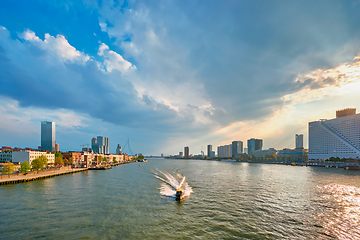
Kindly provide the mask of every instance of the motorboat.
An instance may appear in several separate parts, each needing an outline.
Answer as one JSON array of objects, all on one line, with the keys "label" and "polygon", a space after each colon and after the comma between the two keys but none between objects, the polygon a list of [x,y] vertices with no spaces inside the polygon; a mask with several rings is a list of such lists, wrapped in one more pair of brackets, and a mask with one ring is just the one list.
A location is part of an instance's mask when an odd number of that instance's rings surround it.
[{"label": "motorboat", "polygon": [[181,200],[184,196],[184,194],[181,188],[177,188],[179,189],[176,189],[176,194],[175,192],[176,200]]}]

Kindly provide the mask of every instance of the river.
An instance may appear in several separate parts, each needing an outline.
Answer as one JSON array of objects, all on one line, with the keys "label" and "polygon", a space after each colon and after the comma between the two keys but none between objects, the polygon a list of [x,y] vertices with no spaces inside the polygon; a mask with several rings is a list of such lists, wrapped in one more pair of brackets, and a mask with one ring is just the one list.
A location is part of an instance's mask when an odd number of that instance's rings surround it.
[{"label": "river", "polygon": [[[177,239],[181,238],[200,239],[360,239],[360,172],[332,168],[308,167],[230,162],[183,160],[151,159],[140,167],[137,163],[125,164],[106,171],[90,171],[12,185],[0,186],[0,239],[31,239],[35,238],[52,239]],[[159,171],[175,174],[179,173],[185,177],[193,192],[181,202],[160,194],[163,182],[153,175]]]}]

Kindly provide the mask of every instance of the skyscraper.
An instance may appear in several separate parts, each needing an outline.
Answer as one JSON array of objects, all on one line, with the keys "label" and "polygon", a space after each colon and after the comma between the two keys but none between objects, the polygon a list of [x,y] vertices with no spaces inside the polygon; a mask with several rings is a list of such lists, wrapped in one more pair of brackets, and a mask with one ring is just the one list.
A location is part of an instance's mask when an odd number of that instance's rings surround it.
[{"label": "skyscraper", "polygon": [[44,121],[42,122],[41,123],[41,148],[42,150],[55,151],[55,122],[52,122]]},{"label": "skyscraper", "polygon": [[260,139],[256,139],[252,138],[250,139],[249,139],[247,143],[248,143],[248,155],[250,156],[254,155],[255,150],[261,150],[262,148],[263,143],[262,141],[264,140]]},{"label": "skyscraper", "polygon": [[233,141],[232,144],[232,156],[233,158],[236,154],[243,153],[243,142],[241,141]]},{"label": "skyscraper", "polygon": [[121,154],[122,153],[121,150],[121,146],[122,145],[118,144],[116,150],[116,154]]},{"label": "skyscraper", "polygon": [[296,149],[302,149],[303,147],[303,134],[296,134],[295,137],[296,145]]},{"label": "skyscraper", "polygon": [[318,121],[309,122],[309,159],[329,159],[330,157],[349,158],[355,158],[360,157],[360,114],[355,114],[355,110],[344,109],[336,112],[337,118],[328,120],[321,119]]},{"label": "skyscraper", "polygon": [[184,148],[184,156],[185,158],[189,158],[189,147],[187,146],[185,147]]},{"label": "skyscraper", "polygon": [[212,145],[207,145],[207,157],[211,157],[212,147]]},{"label": "skyscraper", "polygon": [[99,153],[99,147],[97,141],[98,140],[94,137],[93,139],[92,137],[91,146],[91,147],[94,153]]},{"label": "skyscraper", "polygon": [[92,149],[94,153],[105,154],[109,154],[109,138],[101,136],[96,137],[98,138],[92,138]]}]

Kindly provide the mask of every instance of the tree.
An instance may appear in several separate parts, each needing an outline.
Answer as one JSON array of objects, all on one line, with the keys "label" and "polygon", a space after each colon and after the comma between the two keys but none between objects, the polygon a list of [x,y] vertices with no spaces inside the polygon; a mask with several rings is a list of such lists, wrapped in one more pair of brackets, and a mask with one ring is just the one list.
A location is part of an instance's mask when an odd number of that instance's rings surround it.
[{"label": "tree", "polygon": [[43,162],[44,166],[47,166],[48,164],[48,158],[44,155],[42,155],[38,158]]},{"label": "tree", "polygon": [[62,156],[56,156],[55,159],[55,165],[57,166],[64,165],[64,161]]},{"label": "tree", "polygon": [[144,159],[144,156],[143,155],[139,155],[138,158],[139,159]]},{"label": "tree", "polygon": [[31,162],[31,166],[32,170],[38,170],[44,168],[44,163],[40,157],[35,159]]},{"label": "tree", "polygon": [[21,163],[20,171],[24,173],[30,170],[31,168],[28,162],[27,161],[23,161],[25,162]]},{"label": "tree", "polygon": [[66,157],[65,159],[63,159],[65,165],[69,165],[69,161]]},{"label": "tree", "polygon": [[117,163],[116,157],[113,157],[113,162],[116,163]]},{"label": "tree", "polygon": [[73,164],[74,162],[74,161],[73,157],[70,157],[69,160],[69,164]]},{"label": "tree", "polygon": [[5,174],[10,174],[14,172],[15,168],[14,164],[10,162],[6,162],[8,163],[4,163],[3,166],[2,173]]},{"label": "tree", "polygon": [[55,157],[62,157],[63,159],[63,155],[59,152],[56,152],[55,155]]}]

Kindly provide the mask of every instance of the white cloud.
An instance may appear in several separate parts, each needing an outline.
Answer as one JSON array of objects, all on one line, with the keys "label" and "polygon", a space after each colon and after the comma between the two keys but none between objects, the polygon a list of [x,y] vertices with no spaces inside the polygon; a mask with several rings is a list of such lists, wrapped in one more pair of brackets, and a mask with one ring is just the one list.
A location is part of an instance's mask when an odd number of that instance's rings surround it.
[{"label": "white cloud", "polygon": [[18,34],[21,38],[32,43],[42,49],[48,51],[55,53],[58,56],[65,61],[80,62],[85,62],[91,59],[89,56],[79,51],[74,47],[70,45],[63,35],[59,35],[59,34],[55,37],[47,33],[45,35],[45,39],[42,41],[32,30],[27,30],[22,33]]},{"label": "white cloud", "polygon": [[99,22],[99,23],[101,30],[101,31],[106,32],[107,28],[107,24],[104,22]]},{"label": "white cloud", "polygon": [[106,44],[102,43],[99,48],[98,53],[98,55],[103,57],[104,59],[104,64],[103,62],[104,68],[105,70],[110,72],[115,69],[121,72],[124,72],[130,69],[136,69],[136,66],[127,61],[119,54],[111,50],[109,50],[109,48]]},{"label": "white cloud", "polygon": [[304,84],[306,87],[294,93],[285,95],[282,99],[286,102],[291,102],[291,104],[296,104],[322,100],[327,96],[341,96],[352,90],[348,88],[348,85],[360,81],[360,61],[358,61],[360,58],[360,54],[353,59],[353,62],[349,63],[345,63],[331,69],[318,69],[314,71],[296,79],[294,83]]}]

